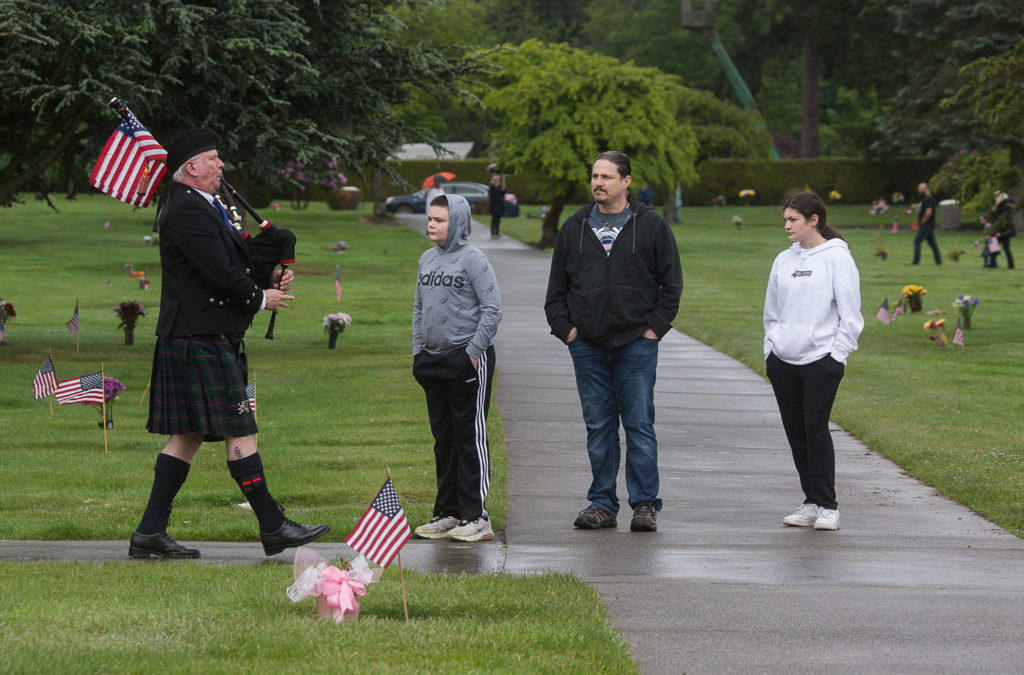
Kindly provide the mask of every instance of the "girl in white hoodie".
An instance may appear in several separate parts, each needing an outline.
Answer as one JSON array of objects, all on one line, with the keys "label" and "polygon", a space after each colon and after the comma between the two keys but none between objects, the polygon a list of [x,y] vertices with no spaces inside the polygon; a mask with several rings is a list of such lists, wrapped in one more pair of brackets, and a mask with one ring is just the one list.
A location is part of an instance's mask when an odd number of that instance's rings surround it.
[{"label": "girl in white hoodie", "polygon": [[857,340],[864,324],[860,308],[859,274],[846,242],[826,221],[825,205],[819,196],[802,190],[789,196],[782,206],[786,234],[793,245],[776,257],[769,278],[763,317],[765,331],[764,348],[768,378],[772,384],[805,498],[803,504],[783,521],[786,525],[810,527],[820,530],[838,530],[839,514],[835,490],[835,463],[834,448],[828,426],[831,410],[848,355],[857,349]]}]

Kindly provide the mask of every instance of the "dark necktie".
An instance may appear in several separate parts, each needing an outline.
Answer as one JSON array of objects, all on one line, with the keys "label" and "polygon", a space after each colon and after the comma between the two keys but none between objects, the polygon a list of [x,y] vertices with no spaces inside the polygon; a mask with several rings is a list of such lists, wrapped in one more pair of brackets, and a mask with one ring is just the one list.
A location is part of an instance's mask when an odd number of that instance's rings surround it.
[{"label": "dark necktie", "polygon": [[223,207],[217,199],[213,199],[213,204],[217,209],[220,213],[225,224],[230,228],[232,227],[227,213]]}]

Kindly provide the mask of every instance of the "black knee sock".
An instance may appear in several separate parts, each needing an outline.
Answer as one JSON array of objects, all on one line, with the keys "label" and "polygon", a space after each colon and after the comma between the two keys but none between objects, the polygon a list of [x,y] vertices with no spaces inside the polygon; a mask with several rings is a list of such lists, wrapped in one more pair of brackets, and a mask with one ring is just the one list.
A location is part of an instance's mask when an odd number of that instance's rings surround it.
[{"label": "black knee sock", "polygon": [[154,469],[154,482],[146,509],[138,526],[137,532],[148,535],[158,533],[166,530],[173,501],[177,493],[186,480],[190,467],[189,463],[166,454],[160,453],[157,458]]},{"label": "black knee sock", "polygon": [[253,510],[258,520],[261,532],[267,534],[275,532],[283,525],[284,519],[281,507],[274,501],[269,492],[264,475],[262,462],[259,453],[247,457],[228,462],[228,467],[232,476],[236,481]]}]

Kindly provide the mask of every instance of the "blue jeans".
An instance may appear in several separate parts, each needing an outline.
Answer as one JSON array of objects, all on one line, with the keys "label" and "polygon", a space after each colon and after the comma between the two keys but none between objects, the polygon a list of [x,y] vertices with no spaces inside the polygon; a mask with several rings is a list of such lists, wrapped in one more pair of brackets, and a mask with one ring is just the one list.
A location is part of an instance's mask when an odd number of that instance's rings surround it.
[{"label": "blue jeans", "polygon": [[587,445],[593,477],[587,496],[591,503],[615,515],[619,509],[616,482],[620,461],[619,427],[620,420],[626,436],[626,481],[630,507],[649,501],[659,511],[663,502],[658,498],[659,478],[657,463],[657,441],[654,428],[654,392],[659,341],[642,338],[608,351],[596,348],[578,338],[569,344],[587,433]]}]

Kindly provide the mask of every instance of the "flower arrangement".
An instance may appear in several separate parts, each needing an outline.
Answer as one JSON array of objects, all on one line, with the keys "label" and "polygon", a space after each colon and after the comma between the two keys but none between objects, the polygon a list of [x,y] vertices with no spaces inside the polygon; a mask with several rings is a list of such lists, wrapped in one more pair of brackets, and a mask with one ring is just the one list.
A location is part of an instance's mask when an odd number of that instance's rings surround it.
[{"label": "flower arrangement", "polygon": [[119,328],[125,330],[125,345],[133,345],[133,333],[136,325],[139,318],[146,316],[145,307],[136,301],[124,301],[113,307],[114,312],[120,320]]},{"label": "flower arrangement", "polygon": [[829,200],[833,202],[838,202],[842,200],[842,194],[834,189],[830,191],[828,196]]},{"label": "flower arrangement", "polygon": [[887,215],[890,213],[890,209],[889,205],[884,198],[882,199],[873,200],[869,213],[872,215]]},{"label": "flower arrangement", "polygon": [[17,316],[15,309],[12,303],[0,299],[0,344],[2,344],[5,336],[4,328],[4,324],[11,319]]},{"label": "flower arrangement", "polygon": [[742,218],[738,215],[732,215],[732,222],[738,230],[741,229],[743,222]]},{"label": "flower arrangement", "polygon": [[324,332],[328,334],[334,333],[335,334],[342,332],[351,325],[352,321],[351,317],[347,314],[340,312],[326,315],[323,319]]},{"label": "flower arrangement", "polygon": [[741,189],[738,194],[741,199],[743,199],[745,204],[748,205],[756,198],[756,192],[752,189]]},{"label": "flower arrangement", "polygon": [[952,303],[954,307],[958,309],[961,320],[961,325],[964,330],[969,330],[971,326],[971,318],[975,309],[980,302],[979,298],[961,294]]},{"label": "flower arrangement", "polygon": [[911,284],[902,288],[901,296],[907,303],[910,307],[911,312],[921,312],[923,295],[927,294],[927,289],[918,285]]},{"label": "flower arrangement", "polygon": [[104,376],[103,380],[104,390],[104,395],[106,415],[104,419],[104,406],[99,404],[91,403],[82,403],[82,405],[91,405],[96,407],[101,417],[101,421],[98,423],[101,429],[105,426],[108,429],[113,428],[113,404],[117,402],[119,393],[127,389],[125,385],[115,378]]},{"label": "flower arrangement", "polygon": [[712,205],[716,207],[719,206],[724,206],[726,203],[726,199],[724,195],[720,194],[715,196],[712,200]]},{"label": "flower arrangement", "polygon": [[352,322],[352,318],[347,314],[340,312],[326,315],[323,319],[324,332],[329,336],[328,348],[333,349],[335,348],[338,335],[348,328]]},{"label": "flower arrangement", "polygon": [[891,198],[891,202],[895,204],[905,202],[905,197],[903,193],[897,191],[892,194]]},{"label": "flower arrangement", "polygon": [[945,318],[943,318],[926,321],[923,326],[925,330],[932,331],[933,334],[929,336],[929,339],[933,341],[939,346],[945,346],[948,344],[948,340],[944,330],[945,322]]},{"label": "flower arrangement", "polygon": [[879,258],[884,261],[890,254],[890,249],[879,243],[876,248],[874,256]]},{"label": "flower arrangement", "polygon": [[960,248],[960,241],[958,236],[957,242],[952,245],[948,251],[948,257],[954,261],[954,262],[958,262],[960,257],[966,252]]},{"label": "flower arrangement", "polygon": [[378,581],[384,570],[380,568],[371,569],[362,553],[350,564],[341,559],[341,567],[329,565],[324,557],[310,548],[302,546],[296,550],[293,566],[294,583],[285,590],[288,597],[294,604],[309,596],[317,597],[318,618],[332,618],[336,622],[358,619],[359,607],[357,596],[365,596],[368,585]]}]

